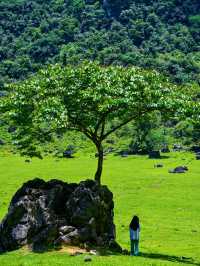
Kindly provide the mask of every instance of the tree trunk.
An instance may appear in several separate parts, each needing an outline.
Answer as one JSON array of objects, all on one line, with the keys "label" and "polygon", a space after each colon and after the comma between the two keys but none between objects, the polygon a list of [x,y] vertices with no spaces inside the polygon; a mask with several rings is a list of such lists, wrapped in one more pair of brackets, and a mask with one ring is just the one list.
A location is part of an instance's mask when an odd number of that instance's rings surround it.
[{"label": "tree trunk", "polygon": [[101,182],[101,178],[103,167],[103,148],[102,144],[97,144],[99,145],[96,145],[98,153],[98,161],[97,170],[95,174],[95,180],[100,186]]}]

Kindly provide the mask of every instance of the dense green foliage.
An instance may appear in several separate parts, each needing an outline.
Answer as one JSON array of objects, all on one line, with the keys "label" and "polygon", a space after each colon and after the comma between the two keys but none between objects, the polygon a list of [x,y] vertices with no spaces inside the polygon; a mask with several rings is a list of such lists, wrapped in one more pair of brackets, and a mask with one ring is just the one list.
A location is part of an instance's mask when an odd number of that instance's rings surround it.
[{"label": "dense green foliage", "polygon": [[59,62],[64,64],[71,63],[77,63],[83,59],[97,60],[106,65],[112,64],[133,65],[150,68],[155,68],[164,73],[170,74],[173,80],[179,83],[200,82],[200,0],[189,1],[171,0],[148,1],[144,0],[103,0],[99,1],[95,0],[26,0],[10,1],[0,0],[0,86],[7,82],[24,78],[40,69],[45,64]]}]

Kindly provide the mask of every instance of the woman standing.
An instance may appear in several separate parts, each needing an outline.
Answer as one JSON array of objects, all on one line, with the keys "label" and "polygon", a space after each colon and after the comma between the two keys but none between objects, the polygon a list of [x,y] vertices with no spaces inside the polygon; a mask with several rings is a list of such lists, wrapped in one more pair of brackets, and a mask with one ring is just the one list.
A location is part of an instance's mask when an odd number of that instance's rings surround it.
[{"label": "woman standing", "polygon": [[136,216],[134,216],[131,222],[129,227],[130,233],[131,249],[131,255],[133,256],[135,255],[136,257],[139,253],[139,239],[140,229],[139,218]]}]

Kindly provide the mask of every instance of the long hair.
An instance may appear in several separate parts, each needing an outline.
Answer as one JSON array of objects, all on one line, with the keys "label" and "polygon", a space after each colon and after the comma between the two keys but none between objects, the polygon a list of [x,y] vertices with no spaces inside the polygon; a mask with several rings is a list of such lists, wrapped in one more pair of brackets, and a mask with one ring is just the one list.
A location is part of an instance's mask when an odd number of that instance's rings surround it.
[{"label": "long hair", "polygon": [[132,220],[129,226],[132,230],[136,231],[139,227],[139,218],[136,216],[135,215],[132,219]]}]

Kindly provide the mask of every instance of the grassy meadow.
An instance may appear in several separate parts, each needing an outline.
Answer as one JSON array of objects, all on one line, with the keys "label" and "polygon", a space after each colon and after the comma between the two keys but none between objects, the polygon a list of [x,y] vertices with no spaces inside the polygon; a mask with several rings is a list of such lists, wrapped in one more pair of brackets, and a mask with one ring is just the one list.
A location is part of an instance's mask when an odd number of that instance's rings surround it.
[{"label": "grassy meadow", "polygon": [[[140,218],[141,222],[141,239],[140,244],[141,256],[135,257],[114,255],[110,256],[94,256],[89,264],[97,266],[132,265],[200,265],[200,161],[196,161],[193,154],[180,152],[169,154],[169,158],[164,158],[160,160],[151,160],[144,156],[131,156],[127,158],[123,158],[111,155],[107,156],[105,160],[102,183],[107,185],[114,194],[115,206],[115,222],[117,229],[117,241],[121,244],[123,248],[129,249],[129,237],[128,226],[133,214],[137,214]],[[93,155],[87,154],[79,154],[73,159],[59,159],[48,157],[42,160],[34,159],[30,163],[26,163],[24,158],[1,151],[0,158],[0,219],[2,219],[6,213],[11,197],[20,186],[26,181],[35,177],[40,177],[46,180],[53,178],[58,178],[68,182],[78,182],[81,180],[93,177],[96,167],[96,160]],[[4,255],[0,255],[0,266],[30,266],[83,265],[87,264],[84,260],[84,255],[74,257],[70,256],[64,252],[57,251],[40,254],[35,254],[22,249],[18,251],[8,253]],[[189,171],[184,174],[169,174],[167,170],[179,165],[188,165]],[[164,168],[154,168],[154,163],[164,163]]]}]

